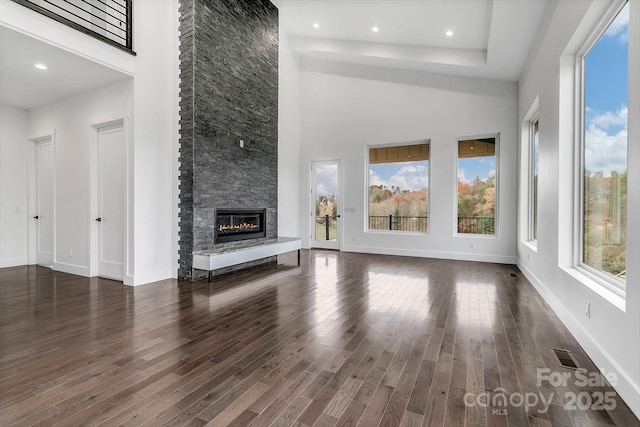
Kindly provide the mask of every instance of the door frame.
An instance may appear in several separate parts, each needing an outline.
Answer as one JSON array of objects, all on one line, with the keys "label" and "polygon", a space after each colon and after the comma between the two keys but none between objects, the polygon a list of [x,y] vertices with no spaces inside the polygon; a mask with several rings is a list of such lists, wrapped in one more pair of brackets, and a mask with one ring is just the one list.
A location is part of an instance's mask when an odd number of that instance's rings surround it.
[{"label": "door frame", "polygon": [[126,283],[128,276],[131,276],[129,271],[130,265],[129,259],[130,257],[129,244],[130,224],[129,220],[131,207],[130,202],[130,168],[131,164],[130,159],[129,128],[127,119],[121,115],[119,117],[109,120],[91,125],[90,158],[90,188],[89,233],[90,239],[89,246],[90,250],[89,259],[89,277],[98,276],[99,231],[98,227],[99,225],[95,220],[99,213],[99,189],[98,146],[100,129],[116,125],[122,126],[126,154],[125,162],[125,169],[124,202],[125,210],[123,219],[124,229],[123,244],[124,264],[122,281]]},{"label": "door frame", "polygon": [[[308,167],[309,174],[308,187],[310,190],[308,193],[308,209],[311,214],[308,218],[309,248],[320,248],[338,250],[342,250],[343,224],[343,202],[342,197],[343,193],[343,172],[342,170],[343,160],[339,158],[334,159],[310,160]],[[314,191],[315,189],[315,173],[313,169],[313,165],[332,164],[337,164],[337,179],[336,194],[338,202],[337,214],[339,218],[337,222],[336,239],[335,245],[331,244],[327,245],[318,246],[313,243],[317,242],[323,242],[314,239],[315,230],[315,203],[316,199]]]},{"label": "door frame", "polygon": [[27,232],[27,246],[28,248],[27,261],[29,265],[37,265],[37,224],[33,218],[37,213],[37,172],[36,145],[43,142],[48,141],[51,143],[53,160],[52,169],[53,178],[52,189],[52,268],[57,259],[56,252],[56,163],[55,159],[56,155],[56,144],[55,140],[56,133],[55,129],[50,132],[31,137],[30,136],[28,145],[27,184],[28,197],[27,218],[28,223]]}]

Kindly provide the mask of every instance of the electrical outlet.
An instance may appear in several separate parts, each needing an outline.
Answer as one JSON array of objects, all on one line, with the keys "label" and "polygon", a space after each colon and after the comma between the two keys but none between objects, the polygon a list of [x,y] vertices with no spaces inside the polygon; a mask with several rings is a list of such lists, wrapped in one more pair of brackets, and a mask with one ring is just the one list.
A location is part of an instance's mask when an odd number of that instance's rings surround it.
[{"label": "electrical outlet", "polygon": [[526,256],[527,261],[531,260],[530,259],[530,255],[531,254],[527,253]]},{"label": "electrical outlet", "polygon": [[469,248],[472,249],[474,248],[474,243],[469,243]]},{"label": "electrical outlet", "polygon": [[590,301],[588,300],[586,300],[585,309],[585,316],[588,318],[590,318]]},{"label": "electrical outlet", "polygon": [[68,255],[71,259],[73,256],[73,254],[72,249],[69,249],[69,255]]}]

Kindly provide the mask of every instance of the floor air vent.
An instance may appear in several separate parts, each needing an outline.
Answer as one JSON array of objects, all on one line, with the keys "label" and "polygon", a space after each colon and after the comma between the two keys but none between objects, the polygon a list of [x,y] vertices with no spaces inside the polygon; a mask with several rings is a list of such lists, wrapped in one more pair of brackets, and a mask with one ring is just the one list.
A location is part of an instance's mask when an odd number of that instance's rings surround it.
[{"label": "floor air vent", "polygon": [[578,368],[577,364],[573,356],[570,351],[562,349],[552,349],[559,361],[562,366],[566,368],[574,369]]},{"label": "floor air vent", "polygon": [[518,277],[516,273],[510,273],[510,276],[516,278]]}]

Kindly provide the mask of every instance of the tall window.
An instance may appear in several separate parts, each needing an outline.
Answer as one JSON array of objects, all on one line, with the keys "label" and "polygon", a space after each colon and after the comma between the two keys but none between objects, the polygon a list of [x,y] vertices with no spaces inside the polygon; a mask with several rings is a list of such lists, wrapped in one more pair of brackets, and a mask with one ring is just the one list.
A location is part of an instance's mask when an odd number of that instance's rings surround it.
[{"label": "tall window", "polygon": [[475,139],[463,140],[458,141],[457,180],[457,196],[458,200],[457,213],[457,233],[489,235],[495,235],[496,228],[496,137]]},{"label": "tall window", "polygon": [[629,13],[628,2],[584,57],[583,68],[584,75],[583,114],[584,127],[582,153],[582,264],[588,268],[624,284],[626,280],[627,171],[628,41],[629,36],[628,25]]},{"label": "tall window", "polygon": [[369,195],[368,212],[369,216],[368,229],[375,230],[428,232],[429,188],[429,143],[423,143],[407,145],[375,147],[369,148]]},{"label": "tall window", "polygon": [[538,153],[539,131],[539,123],[537,118],[536,118],[530,122],[530,168],[529,201],[530,211],[529,216],[530,220],[529,240],[533,242],[537,242],[538,224],[538,214],[537,210],[538,192]]}]

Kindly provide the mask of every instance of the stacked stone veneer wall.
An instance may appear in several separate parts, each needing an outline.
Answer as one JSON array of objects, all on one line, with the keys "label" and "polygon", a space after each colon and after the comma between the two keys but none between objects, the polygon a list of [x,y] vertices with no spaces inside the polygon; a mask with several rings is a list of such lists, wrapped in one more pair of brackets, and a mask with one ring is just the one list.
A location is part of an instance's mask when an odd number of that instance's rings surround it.
[{"label": "stacked stone veneer wall", "polygon": [[[192,252],[214,248],[215,209],[231,208],[267,208],[266,239],[277,237],[277,213],[278,37],[278,10],[269,0],[182,0],[180,6],[180,184],[179,278],[192,277]],[[244,149],[239,145],[244,140]]]}]

